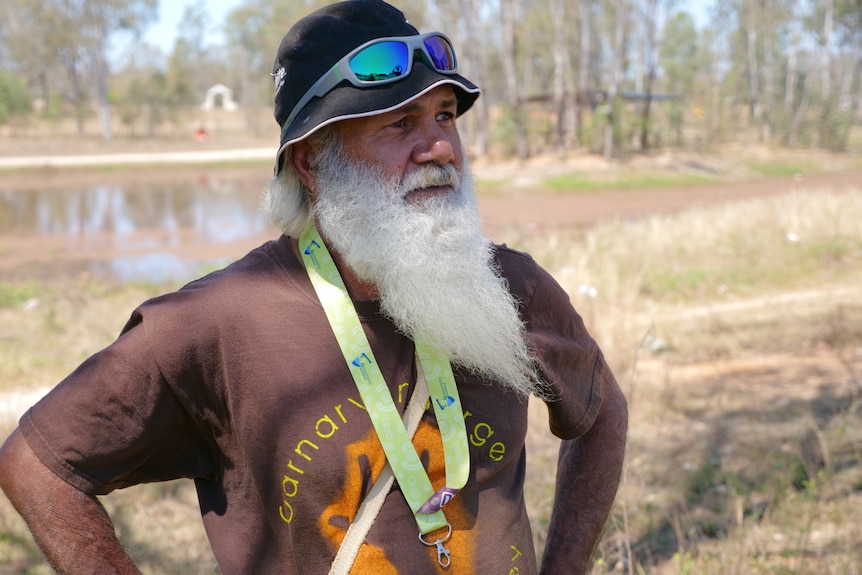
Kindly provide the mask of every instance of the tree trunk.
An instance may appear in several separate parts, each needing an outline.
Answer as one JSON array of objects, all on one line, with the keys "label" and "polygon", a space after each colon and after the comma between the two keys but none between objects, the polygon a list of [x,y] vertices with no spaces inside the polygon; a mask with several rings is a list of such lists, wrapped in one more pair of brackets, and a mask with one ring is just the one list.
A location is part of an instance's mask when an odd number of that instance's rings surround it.
[{"label": "tree trunk", "polygon": [[111,140],[113,136],[111,114],[110,106],[108,98],[108,66],[101,52],[93,54],[92,60],[94,68],[95,86],[96,98],[102,134],[104,140]]},{"label": "tree trunk", "polygon": [[832,90],[831,85],[831,65],[832,61],[830,45],[831,46],[834,12],[834,0],[822,0],[824,5],[824,16],[821,58],[821,74],[822,96],[824,105],[828,105],[831,95]]},{"label": "tree trunk", "polygon": [[757,47],[758,35],[756,26],[755,9],[750,0],[746,7],[746,25],[747,50],[749,75],[749,110],[750,128],[753,127],[759,131],[760,115],[760,98],[759,75],[759,67],[757,55]]},{"label": "tree trunk", "polygon": [[626,18],[628,14],[628,8],[626,0],[615,0],[614,31],[611,61],[611,82],[608,92],[606,107],[607,123],[605,127],[604,144],[604,160],[611,160],[614,156],[614,136],[616,124],[619,120],[614,112],[620,86],[622,80]]},{"label": "tree trunk", "polygon": [[[481,43],[471,40],[480,36],[478,20],[479,0],[459,0],[465,24],[466,39],[460,45],[464,53],[464,58],[468,65],[471,79],[481,88],[484,83]],[[488,133],[489,119],[488,96],[478,98],[471,115],[471,119],[473,127],[472,147],[477,156],[485,156],[488,152]]]},{"label": "tree trunk", "polygon": [[579,142],[583,142],[584,116],[584,107],[591,101],[591,97],[589,84],[590,70],[590,20],[591,22],[590,0],[579,0],[579,6],[580,28],[580,51],[578,77],[578,91],[581,101],[577,109],[577,137]]},{"label": "tree trunk", "polygon": [[810,100],[812,80],[815,74],[813,70],[809,70],[803,85],[803,96],[799,106],[794,115],[788,140],[789,147],[796,147],[798,140],[798,135],[807,112]]},{"label": "tree trunk", "polygon": [[832,103],[832,85],[831,76],[832,60],[831,47],[834,12],[834,0],[822,0],[824,8],[824,14],[820,68],[821,78],[821,119],[817,133],[817,144],[818,148],[828,140],[827,133],[834,127],[830,118]]},{"label": "tree trunk", "polygon": [[553,53],[554,64],[553,73],[553,107],[556,115],[555,134],[555,145],[558,152],[564,151],[567,146],[566,120],[568,116],[568,95],[566,89],[566,77],[570,68],[570,63],[567,38],[565,33],[567,29],[565,15],[565,0],[554,0],[552,4],[552,12],[554,34]]},{"label": "tree trunk", "polygon": [[78,136],[83,136],[85,131],[84,123],[85,105],[79,77],[77,69],[77,60],[70,57],[68,60],[63,63],[69,82],[73,101],[77,132]]},{"label": "tree trunk", "polygon": [[792,117],[795,103],[795,94],[798,81],[798,55],[796,49],[790,45],[788,57],[788,67],[785,85],[785,96],[784,103],[785,115],[789,121]]},{"label": "tree trunk", "polygon": [[[774,100],[774,80],[775,76],[772,46],[774,32],[772,27],[767,26],[763,37],[763,75],[762,98],[762,124],[761,141],[768,142],[772,140],[773,126],[774,120],[773,116]],[[775,18],[768,18],[769,21]],[[770,2],[769,7],[773,6]]]},{"label": "tree trunk", "polygon": [[529,148],[523,116],[523,108],[519,90],[519,83],[517,79],[517,51],[515,31],[515,15],[517,8],[517,0],[502,0],[501,5],[503,29],[503,52],[502,57],[506,86],[506,94],[514,125],[516,154],[521,159],[526,159],[529,155]]},{"label": "tree trunk", "polygon": [[856,109],[854,119],[856,124],[858,125],[862,124],[862,46],[859,46],[856,52],[858,56],[856,62],[856,78],[857,94]]},{"label": "tree trunk", "polygon": [[658,0],[647,0],[648,12],[646,23],[647,59],[647,75],[645,89],[645,100],[642,113],[640,143],[640,148],[644,153],[649,149],[649,133],[650,129],[652,96],[659,57],[659,50],[657,34]]},{"label": "tree trunk", "polygon": [[852,108],[851,89],[853,80],[855,73],[856,64],[855,60],[851,61],[847,58],[842,59],[841,85],[838,109],[843,113],[848,111]]}]

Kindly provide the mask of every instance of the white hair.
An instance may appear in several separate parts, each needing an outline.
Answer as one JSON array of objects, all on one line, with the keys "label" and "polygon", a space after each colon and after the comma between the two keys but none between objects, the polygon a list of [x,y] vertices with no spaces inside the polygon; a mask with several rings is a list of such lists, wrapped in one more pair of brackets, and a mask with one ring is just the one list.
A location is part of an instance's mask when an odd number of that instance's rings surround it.
[{"label": "white hair", "polygon": [[[298,237],[305,229],[312,217],[311,194],[310,190],[304,185],[291,162],[292,152],[293,147],[288,147],[283,153],[281,160],[282,164],[278,174],[267,182],[267,188],[262,200],[262,208],[269,213],[270,219],[285,235],[292,237]],[[319,149],[327,147],[337,142],[337,134],[327,127],[325,127],[308,136],[308,140]]]}]

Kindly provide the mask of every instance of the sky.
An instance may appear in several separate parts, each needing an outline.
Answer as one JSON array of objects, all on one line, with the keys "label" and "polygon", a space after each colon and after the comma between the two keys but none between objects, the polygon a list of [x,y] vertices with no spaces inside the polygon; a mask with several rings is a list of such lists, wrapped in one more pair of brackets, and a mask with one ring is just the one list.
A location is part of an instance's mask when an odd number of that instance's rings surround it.
[{"label": "sky", "polygon": [[[158,8],[158,20],[149,26],[144,36],[144,40],[160,48],[166,53],[170,53],[173,48],[178,26],[181,20],[186,6],[194,4],[196,0],[160,0]],[[207,40],[215,43],[221,41],[220,29],[224,22],[228,13],[234,8],[242,4],[242,0],[206,0],[206,6],[210,17],[211,33]]]},{"label": "sky", "polygon": [[[158,9],[159,13],[157,22],[151,25],[145,34],[144,39],[149,43],[160,47],[166,54],[171,52],[177,32],[177,28],[186,6],[194,3],[195,0],[160,0]],[[221,42],[220,29],[224,22],[227,14],[234,8],[242,4],[242,0],[207,0],[206,4],[210,17],[212,29],[208,40],[215,43]],[[707,6],[711,4],[717,0],[681,0],[678,5],[680,9],[686,9],[692,14],[698,27],[704,27],[707,17]]]}]

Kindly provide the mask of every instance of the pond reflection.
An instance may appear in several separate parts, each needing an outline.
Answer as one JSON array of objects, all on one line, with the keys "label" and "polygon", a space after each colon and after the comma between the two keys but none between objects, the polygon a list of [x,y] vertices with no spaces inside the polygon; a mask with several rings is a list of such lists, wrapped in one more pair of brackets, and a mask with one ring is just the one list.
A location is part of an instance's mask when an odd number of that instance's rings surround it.
[{"label": "pond reflection", "polygon": [[109,182],[24,190],[0,187],[0,276],[15,277],[87,272],[126,281],[139,280],[159,281],[186,277],[202,267],[214,267],[241,255],[260,237],[262,241],[277,235],[259,204],[265,186],[261,177],[205,177],[193,178],[185,177],[176,182],[140,183]]}]

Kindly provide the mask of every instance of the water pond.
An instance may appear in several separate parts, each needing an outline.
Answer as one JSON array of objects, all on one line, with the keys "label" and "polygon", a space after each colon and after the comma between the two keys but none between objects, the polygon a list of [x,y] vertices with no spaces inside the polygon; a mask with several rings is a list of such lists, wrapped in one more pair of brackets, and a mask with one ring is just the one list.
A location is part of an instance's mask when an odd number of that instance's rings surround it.
[{"label": "water pond", "polygon": [[259,205],[268,174],[265,168],[161,170],[155,167],[149,170],[122,171],[90,174],[72,173],[30,174],[28,179],[19,175],[0,175],[0,280],[35,278],[49,280],[63,276],[89,274],[119,281],[160,281],[189,279],[204,271],[223,265],[279,234]]}]

